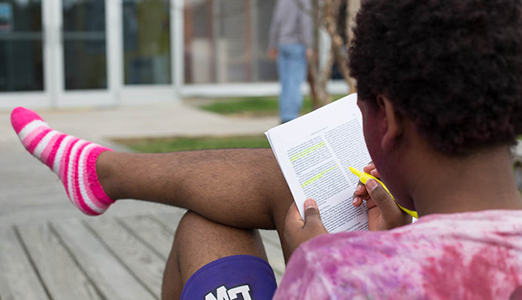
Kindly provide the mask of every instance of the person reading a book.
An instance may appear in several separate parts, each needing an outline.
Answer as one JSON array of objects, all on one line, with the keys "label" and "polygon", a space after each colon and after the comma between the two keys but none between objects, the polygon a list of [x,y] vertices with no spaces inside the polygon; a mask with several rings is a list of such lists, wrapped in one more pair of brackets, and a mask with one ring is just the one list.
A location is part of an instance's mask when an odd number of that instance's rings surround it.
[{"label": "person reading a book", "polygon": [[[354,197],[354,206],[367,200],[370,231],[327,234],[313,199],[305,202],[305,221],[301,219],[278,165],[270,149],[244,149],[151,154],[119,153],[53,130],[35,113],[21,107],[12,112],[12,125],[27,149],[59,175],[73,204],[86,214],[99,216],[116,200],[131,198],[183,207],[189,210],[180,223],[164,276],[163,299],[270,299],[275,290],[275,299],[518,299],[522,296],[522,200],[512,174],[509,151],[522,131],[522,2],[515,0],[365,0],[357,16],[353,42],[350,46],[350,69],[358,84],[358,104],[363,116],[364,137],[373,161],[364,171],[380,177],[401,205],[418,212],[420,219],[412,224],[375,179],[359,186]],[[277,229],[288,266],[278,290],[258,234],[253,228]]]}]

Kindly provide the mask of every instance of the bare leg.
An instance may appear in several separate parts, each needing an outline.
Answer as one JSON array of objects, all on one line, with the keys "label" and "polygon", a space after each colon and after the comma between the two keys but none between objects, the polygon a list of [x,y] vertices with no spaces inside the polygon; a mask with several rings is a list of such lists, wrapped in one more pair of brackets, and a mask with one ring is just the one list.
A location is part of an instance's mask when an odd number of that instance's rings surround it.
[{"label": "bare leg", "polygon": [[224,225],[218,224],[189,211],[180,222],[175,238],[172,250],[167,263],[163,280],[162,293],[162,300],[180,299],[182,288],[189,278],[199,269],[205,265],[213,261],[223,257],[235,255],[253,255],[261,258],[267,260],[265,251],[259,233],[255,230],[248,230],[229,227]]},{"label": "bare leg", "polygon": [[[234,227],[248,229],[256,228],[277,229],[281,238],[287,211],[293,199],[271,149],[234,149],[232,150],[213,150],[181,152],[165,154],[138,154],[105,152],[100,155],[97,162],[97,171],[101,184],[109,196],[114,199],[135,199],[161,203],[191,210],[208,219],[221,224]],[[286,258],[288,252],[283,248]]]},{"label": "bare leg", "polygon": [[282,235],[286,213],[292,201],[290,193],[276,161],[270,149],[247,149],[183,152],[168,154],[139,154],[115,153],[97,145],[53,130],[34,112],[23,108],[16,108],[11,115],[13,127],[27,150],[57,173],[67,191],[72,203],[86,215],[101,215],[112,203],[111,199],[135,199],[161,203],[189,209],[214,222],[233,227],[246,229],[257,228],[276,229]]}]

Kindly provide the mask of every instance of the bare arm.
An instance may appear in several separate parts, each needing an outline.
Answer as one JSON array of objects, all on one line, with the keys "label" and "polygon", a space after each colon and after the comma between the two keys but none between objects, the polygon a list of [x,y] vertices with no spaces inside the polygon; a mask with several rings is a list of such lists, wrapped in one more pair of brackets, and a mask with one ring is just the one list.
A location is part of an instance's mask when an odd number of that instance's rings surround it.
[{"label": "bare arm", "polygon": [[278,47],[278,43],[280,27],[281,9],[280,10],[281,4],[281,0],[277,1],[276,2],[274,8],[274,13],[273,11],[269,35],[269,49],[275,49]]}]

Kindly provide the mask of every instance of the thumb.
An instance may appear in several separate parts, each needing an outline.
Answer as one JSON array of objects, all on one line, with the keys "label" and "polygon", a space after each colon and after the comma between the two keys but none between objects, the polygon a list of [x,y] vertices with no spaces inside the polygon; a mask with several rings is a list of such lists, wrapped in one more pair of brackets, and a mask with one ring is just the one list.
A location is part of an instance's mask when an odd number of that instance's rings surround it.
[{"label": "thumb", "polygon": [[304,208],[305,212],[304,211],[305,219],[305,226],[309,224],[318,223],[322,224],[320,216],[320,214],[316,201],[312,199],[307,199],[304,204]]},{"label": "thumb", "polygon": [[393,198],[383,187],[383,186],[373,179],[369,179],[366,183],[366,187],[370,196],[373,200],[380,210],[382,215],[386,219],[392,219],[397,217],[397,215],[401,215],[402,212],[395,202]]}]

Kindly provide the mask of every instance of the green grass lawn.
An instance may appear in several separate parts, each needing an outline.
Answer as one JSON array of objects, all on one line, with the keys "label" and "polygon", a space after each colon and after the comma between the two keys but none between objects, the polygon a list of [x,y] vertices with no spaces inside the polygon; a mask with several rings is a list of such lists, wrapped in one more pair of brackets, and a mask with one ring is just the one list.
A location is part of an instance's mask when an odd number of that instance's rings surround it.
[{"label": "green grass lawn", "polygon": [[[201,107],[204,110],[226,115],[240,115],[242,114],[251,116],[278,115],[278,97],[274,96],[275,97],[249,97],[229,99],[221,99]],[[302,111],[302,115],[312,111],[312,103],[309,96],[305,96]],[[336,100],[344,96],[342,95],[333,95],[332,99]]]},{"label": "green grass lawn", "polygon": [[263,135],[259,136],[235,137],[214,137],[192,138],[185,137],[171,138],[130,139],[116,140],[116,142],[125,145],[138,152],[147,153],[164,153],[190,150],[213,149],[236,148],[266,148],[270,147],[267,138]]},{"label": "green grass lawn", "polygon": [[[147,153],[164,153],[180,151],[208,149],[241,148],[270,148],[267,138],[263,135],[258,136],[237,137],[210,137],[194,138],[184,137],[162,138],[124,139],[116,140],[116,142],[125,145],[138,152]],[[263,116],[274,115],[278,115],[278,97],[243,97],[245,98],[221,99],[201,107],[201,109],[221,114],[228,115]],[[305,96],[302,113],[304,114],[312,111],[311,97]],[[334,95],[331,99],[337,100],[345,95]]]}]

